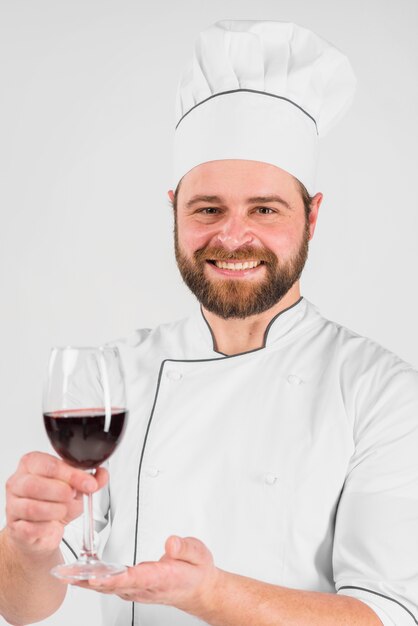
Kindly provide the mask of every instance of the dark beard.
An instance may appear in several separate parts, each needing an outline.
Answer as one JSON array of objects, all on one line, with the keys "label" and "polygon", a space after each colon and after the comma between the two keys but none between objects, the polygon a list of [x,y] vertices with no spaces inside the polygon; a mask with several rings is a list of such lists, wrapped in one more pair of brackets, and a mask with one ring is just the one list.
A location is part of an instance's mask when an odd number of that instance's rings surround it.
[{"label": "dark beard", "polygon": [[[246,246],[231,252],[219,247],[207,247],[196,251],[193,256],[193,260],[189,260],[180,249],[178,238],[177,222],[175,222],[175,253],[178,266],[183,280],[198,300],[207,310],[224,319],[235,318],[244,318],[262,313],[276,304],[283,298],[300,276],[307,260],[309,244],[309,226],[306,220],[302,241],[295,255],[288,261],[280,263],[277,257],[267,248],[257,248]],[[251,281],[230,278],[209,280],[205,274],[205,265],[209,259],[215,259],[221,261],[235,260],[240,261],[257,259],[262,261],[266,268],[266,276],[264,280],[256,284]]]}]

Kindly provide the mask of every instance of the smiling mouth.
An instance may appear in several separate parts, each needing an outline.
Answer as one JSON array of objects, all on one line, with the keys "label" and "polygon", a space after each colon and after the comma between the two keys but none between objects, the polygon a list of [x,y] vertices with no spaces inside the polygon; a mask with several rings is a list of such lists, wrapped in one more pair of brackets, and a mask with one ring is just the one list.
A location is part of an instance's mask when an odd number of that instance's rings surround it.
[{"label": "smiling mouth", "polygon": [[264,262],[262,261],[254,261],[236,262],[232,262],[212,260],[207,260],[207,262],[212,264],[221,269],[234,270],[236,271],[248,269],[252,269],[257,267]]}]

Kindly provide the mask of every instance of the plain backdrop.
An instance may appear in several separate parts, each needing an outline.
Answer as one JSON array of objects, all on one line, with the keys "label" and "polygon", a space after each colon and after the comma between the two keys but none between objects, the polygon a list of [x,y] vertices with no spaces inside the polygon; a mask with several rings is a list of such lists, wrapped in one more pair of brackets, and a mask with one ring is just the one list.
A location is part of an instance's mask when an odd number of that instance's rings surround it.
[{"label": "plain backdrop", "polygon": [[[185,315],[196,306],[176,270],[172,241],[172,216],[166,193],[170,186],[175,91],[178,77],[191,52],[196,33],[220,19],[262,19],[294,21],[332,42],[349,56],[358,78],[358,92],[350,112],[322,143],[317,187],[325,196],[301,291],[326,316],[377,341],[418,367],[416,272],[418,265],[417,237],[418,47],[418,2],[414,0],[175,0],[0,0],[0,202],[1,370],[0,511],[4,512],[4,483],[26,450],[49,450],[41,419],[41,389],[51,345],[95,345],[124,335],[139,327],[150,327]],[[95,594],[76,590],[58,613],[43,624],[65,626],[101,623]]]}]

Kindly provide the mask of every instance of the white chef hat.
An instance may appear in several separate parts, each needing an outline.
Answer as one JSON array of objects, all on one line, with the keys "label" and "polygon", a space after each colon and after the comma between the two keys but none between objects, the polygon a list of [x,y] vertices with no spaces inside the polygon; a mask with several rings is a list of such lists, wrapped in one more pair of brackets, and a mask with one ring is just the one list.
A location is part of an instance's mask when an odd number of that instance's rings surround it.
[{"label": "white chef hat", "polygon": [[348,60],[338,49],[312,32],[295,24],[275,21],[248,21],[222,20],[201,32],[196,42],[193,58],[183,73],[178,87],[176,107],[176,128],[174,138],[174,155],[173,190],[187,172],[199,164],[214,160],[241,159],[265,162],[282,168],[301,181],[312,195],[315,191],[315,175],[318,147],[318,136],[324,135],[343,115],[351,103],[354,93],[356,80]]}]

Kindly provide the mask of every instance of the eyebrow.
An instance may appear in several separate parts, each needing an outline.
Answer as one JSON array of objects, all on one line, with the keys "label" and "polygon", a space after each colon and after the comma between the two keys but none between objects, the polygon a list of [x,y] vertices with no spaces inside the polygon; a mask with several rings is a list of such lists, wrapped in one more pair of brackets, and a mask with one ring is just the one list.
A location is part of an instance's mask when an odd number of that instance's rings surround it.
[{"label": "eyebrow", "polygon": [[[267,203],[276,202],[281,204],[287,208],[287,209],[292,210],[292,208],[281,196],[277,195],[269,195],[267,196],[257,196],[251,197],[246,199],[247,204],[262,203]],[[200,202],[213,202],[222,203],[223,201],[222,197],[215,195],[194,195],[186,204],[186,208],[191,208],[196,204]]]}]

